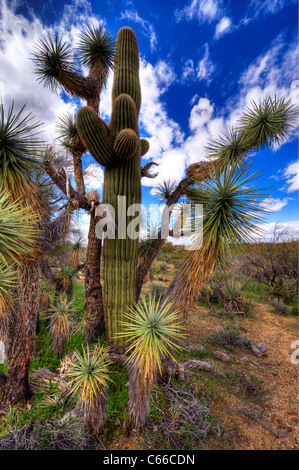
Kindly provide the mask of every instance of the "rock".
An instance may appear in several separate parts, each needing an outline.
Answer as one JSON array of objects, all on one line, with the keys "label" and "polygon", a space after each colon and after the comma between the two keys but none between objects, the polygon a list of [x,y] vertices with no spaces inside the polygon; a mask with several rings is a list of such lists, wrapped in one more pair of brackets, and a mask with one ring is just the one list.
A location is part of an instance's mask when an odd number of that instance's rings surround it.
[{"label": "rock", "polygon": [[205,349],[203,345],[195,343],[188,343],[190,344],[186,344],[185,346],[187,350],[200,351],[204,351],[204,349]]},{"label": "rock", "polygon": [[224,362],[229,362],[231,359],[229,355],[225,352],[220,350],[214,350],[216,351],[212,351],[213,356],[220,360]]},{"label": "rock", "polygon": [[4,343],[1,339],[0,337],[0,364],[4,364],[6,359],[5,352],[5,347]]},{"label": "rock", "polygon": [[259,343],[252,344],[251,347],[251,351],[256,355],[260,357],[265,356],[267,356],[267,347],[261,342],[257,342]]},{"label": "rock", "polygon": [[211,371],[212,369],[212,365],[209,363],[205,361],[195,360],[188,360],[184,365],[185,368],[190,367],[192,367],[198,370],[202,370]]}]

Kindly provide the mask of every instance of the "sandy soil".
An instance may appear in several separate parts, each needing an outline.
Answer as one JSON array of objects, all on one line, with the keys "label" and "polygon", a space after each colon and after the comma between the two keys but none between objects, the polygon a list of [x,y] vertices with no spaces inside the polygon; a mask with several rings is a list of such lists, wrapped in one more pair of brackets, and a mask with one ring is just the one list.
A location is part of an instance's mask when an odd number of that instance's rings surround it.
[{"label": "sandy soil", "polygon": [[[228,434],[227,440],[220,442],[212,439],[207,444],[207,448],[213,449],[222,448],[249,449],[298,449],[298,365],[292,364],[290,355],[295,351],[291,347],[292,342],[298,339],[297,319],[293,317],[287,317],[279,316],[271,312],[271,308],[263,304],[255,304],[254,318],[236,320],[241,332],[254,343],[261,341],[268,347],[267,357],[257,357],[249,351],[239,349],[229,353],[231,360],[228,364],[215,359],[210,360],[221,374],[226,370],[238,370],[248,375],[252,374],[264,381],[266,387],[269,391],[269,396],[263,404],[248,400],[229,392],[224,388],[215,391],[216,397],[212,408],[214,412],[221,420]],[[204,307],[196,307],[190,316],[189,329],[192,341],[199,342],[218,331],[221,324],[231,324],[233,320],[224,320],[210,315]],[[255,419],[250,418],[242,413],[240,409],[249,411],[261,418],[267,425],[271,424],[278,434],[282,434],[288,429],[286,437],[277,437],[268,429]],[[236,407],[240,411],[233,411]]]}]

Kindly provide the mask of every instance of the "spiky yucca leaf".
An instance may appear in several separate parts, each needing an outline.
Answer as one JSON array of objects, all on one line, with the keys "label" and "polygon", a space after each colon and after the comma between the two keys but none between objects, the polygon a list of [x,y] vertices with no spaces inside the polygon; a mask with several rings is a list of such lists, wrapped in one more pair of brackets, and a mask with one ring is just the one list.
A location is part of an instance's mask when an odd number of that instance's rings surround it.
[{"label": "spiky yucca leaf", "polygon": [[203,236],[207,242],[207,246],[212,242],[217,242],[219,249],[219,254],[223,255],[232,244],[239,246],[243,243],[247,243],[252,241],[254,235],[261,233],[257,225],[265,221],[261,216],[268,211],[260,206],[260,202],[261,198],[265,198],[265,190],[270,188],[252,188],[251,186],[260,176],[262,172],[256,172],[248,176],[248,172],[252,166],[252,163],[247,163],[243,166],[232,165],[227,160],[224,165],[222,173],[220,173],[215,165],[214,173],[208,181],[202,182],[196,187],[191,188],[186,191],[188,198],[194,203],[199,204],[203,204],[204,208],[203,225]]},{"label": "spiky yucca leaf", "polygon": [[200,182],[197,186],[187,190],[187,195],[192,202],[203,205],[203,231],[196,231],[192,234],[193,238],[192,249],[187,251],[185,259],[176,277],[169,287],[167,294],[167,299],[174,300],[176,305],[181,311],[186,320],[193,302],[202,284],[214,274],[218,264],[219,256],[223,256],[232,246],[239,247],[253,239],[254,234],[260,233],[258,226],[263,220],[261,215],[266,212],[260,205],[259,199],[266,197],[261,188],[255,189],[250,186],[259,177],[259,171],[248,177],[247,173],[253,164],[249,163],[245,164],[241,167],[225,162],[221,174],[216,166],[208,181]]},{"label": "spiky yucca leaf", "polygon": [[222,132],[218,140],[210,141],[207,147],[209,157],[219,159],[218,167],[222,167],[225,161],[227,161],[232,164],[237,164],[235,163],[243,164],[246,158],[250,152],[250,145],[246,137],[246,133],[242,129],[238,130],[231,128],[229,128],[223,132]]},{"label": "spiky yucca leaf", "polygon": [[4,193],[0,195],[0,261],[6,263],[10,260],[17,262],[26,254],[33,251],[35,244],[37,233],[35,226],[37,216],[33,214],[30,207],[23,207],[18,200],[14,202],[9,201],[9,193],[4,192]]},{"label": "spiky yucca leaf", "polygon": [[173,358],[173,352],[178,351],[183,348],[177,343],[185,336],[182,332],[182,324],[178,321],[179,315],[177,310],[171,312],[172,303],[161,305],[160,300],[150,296],[147,303],[145,296],[141,298],[141,304],[136,304],[125,316],[128,322],[123,322],[124,331],[118,335],[126,338],[127,342],[131,343],[126,352],[129,356],[127,363],[129,375],[129,406],[130,416],[132,423],[135,427],[140,428],[144,426],[149,410],[149,399],[152,386],[156,377],[157,371],[162,369],[162,361],[165,357],[169,356]]},{"label": "spiky yucca leaf", "polygon": [[72,152],[79,152],[83,153],[85,151],[85,147],[81,141],[77,131],[76,122],[74,116],[69,112],[59,116],[59,120],[57,124],[56,123],[56,127],[58,134],[58,138],[66,149]]},{"label": "spiky yucca leaf", "polygon": [[80,39],[79,44],[79,57],[82,64],[90,69],[94,67],[102,66],[106,75],[109,69],[113,69],[114,59],[114,46],[115,38],[110,34],[109,30],[104,30],[100,24],[98,27],[92,26],[87,26],[79,35]]},{"label": "spiky yucca leaf", "polygon": [[131,363],[136,361],[145,363],[147,369],[150,365],[156,363],[160,371],[161,369],[163,356],[172,356],[172,351],[177,351],[182,348],[177,343],[183,336],[179,313],[177,310],[170,312],[173,303],[161,305],[161,299],[149,296],[148,300],[143,296],[140,304],[134,304],[134,308],[130,309],[125,315],[128,321],[123,323],[124,329],[119,335],[126,338],[126,341],[132,343],[127,350],[126,354],[130,353],[128,361]]},{"label": "spiky yucca leaf", "polygon": [[76,273],[75,269],[71,266],[67,265],[62,265],[58,267],[57,273],[57,277],[60,281],[62,285],[62,287],[64,291],[68,296],[69,297],[72,295],[73,291],[73,283]]},{"label": "spiky yucca leaf", "polygon": [[98,395],[104,394],[109,380],[111,380],[109,376],[109,367],[112,363],[108,358],[109,349],[102,346],[97,346],[92,351],[90,347],[84,348],[82,354],[77,351],[75,352],[76,362],[70,362],[71,370],[65,375],[70,378],[69,385],[71,385],[69,393],[70,394],[79,396],[82,401],[88,401],[92,402]]},{"label": "spiky yucca leaf", "polygon": [[267,97],[257,103],[251,101],[252,109],[247,107],[243,116],[239,122],[239,127],[244,132],[251,147],[259,149],[264,146],[269,147],[280,144],[288,139],[294,129],[298,124],[299,108],[293,104],[291,99],[287,100],[284,96],[280,98],[275,96],[275,98]]},{"label": "spiky yucca leaf", "polygon": [[79,237],[76,241],[71,247],[71,254],[69,262],[72,267],[75,268],[77,267],[79,262],[79,258],[80,252],[81,252],[83,247],[83,242],[82,244],[83,238],[81,237]]},{"label": "spiky yucca leaf", "polygon": [[12,309],[14,301],[13,291],[17,286],[17,273],[13,266],[9,266],[5,265],[0,262],[0,330],[5,330],[10,319],[10,310]]},{"label": "spiky yucca leaf", "polygon": [[24,114],[25,104],[18,113],[14,114],[14,102],[8,109],[6,118],[5,115],[4,106],[0,104],[0,178],[1,186],[7,179],[13,187],[15,180],[15,175],[21,178],[28,177],[39,163],[35,157],[40,150],[43,141],[37,139],[38,131],[42,123],[38,122],[34,122],[34,116],[30,113]]},{"label": "spiky yucca leaf", "polygon": [[92,350],[88,345],[87,348],[83,348],[82,355],[77,350],[74,355],[76,360],[68,362],[68,370],[63,374],[68,380],[67,384],[68,391],[68,395],[78,396],[79,404],[79,409],[84,419],[85,423],[91,430],[97,434],[102,431],[106,420],[107,386],[110,379],[109,374],[109,369],[111,362],[108,358],[108,348],[97,346]]},{"label": "spiky yucca leaf", "polygon": [[48,87],[55,91],[61,86],[72,95],[76,95],[76,89],[80,93],[80,88],[83,84],[82,79],[73,60],[73,52],[69,44],[68,44],[56,35],[54,40],[49,33],[49,36],[44,36],[39,39],[36,45],[35,52],[33,55],[33,61],[35,65],[35,72],[38,76],[38,80]]},{"label": "spiky yucca leaf", "polygon": [[62,353],[64,345],[67,341],[69,336],[70,322],[72,316],[75,312],[75,309],[73,305],[73,301],[69,301],[65,293],[64,293],[57,297],[51,307],[47,310],[46,318],[50,320],[49,329],[50,329],[51,343],[53,351],[57,354]]},{"label": "spiky yucca leaf", "polygon": [[233,164],[244,164],[245,159],[265,146],[268,148],[274,145],[279,145],[287,140],[298,124],[299,112],[299,108],[292,103],[291,99],[281,98],[276,97],[272,98],[267,96],[258,102],[251,101],[251,108],[247,107],[236,128],[230,128],[223,132],[219,139],[211,140],[206,148],[208,152],[207,157],[213,158],[217,159],[217,164],[221,168],[226,160]]},{"label": "spiky yucca leaf", "polygon": [[169,180],[165,180],[161,183],[156,185],[154,189],[153,194],[158,200],[163,202],[167,202],[174,192],[176,188],[176,185]]}]

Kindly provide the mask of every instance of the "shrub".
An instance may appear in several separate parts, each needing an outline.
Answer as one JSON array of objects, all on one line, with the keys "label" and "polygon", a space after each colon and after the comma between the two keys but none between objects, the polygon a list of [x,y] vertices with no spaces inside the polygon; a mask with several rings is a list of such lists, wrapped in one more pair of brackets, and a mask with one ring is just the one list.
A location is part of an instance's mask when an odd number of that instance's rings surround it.
[{"label": "shrub", "polygon": [[164,273],[168,271],[168,265],[164,260],[161,264],[160,262],[159,269],[161,273]]},{"label": "shrub", "polygon": [[156,297],[157,299],[164,293],[166,288],[162,284],[156,283],[152,283],[150,286],[150,294],[152,297]]},{"label": "shrub", "polygon": [[57,354],[62,353],[64,345],[65,345],[69,337],[69,333],[71,316],[74,312],[73,301],[69,301],[65,292],[58,297],[55,300],[52,306],[48,310],[46,316],[50,321],[49,327],[50,331],[52,350]]},{"label": "shrub", "polygon": [[156,379],[157,373],[162,371],[162,364],[164,359],[183,348],[177,343],[182,340],[185,335],[181,332],[182,326],[179,320],[180,316],[178,310],[172,311],[172,302],[160,306],[160,301],[150,296],[147,301],[143,296],[139,305],[135,303],[133,309],[129,309],[129,313],[126,316],[127,322],[124,323],[124,330],[120,335],[126,338],[129,345],[127,352],[131,354],[127,360],[127,365],[129,376],[129,410],[131,423],[136,428],[141,428],[145,425],[147,416],[149,412],[149,400],[152,387]]},{"label": "shrub", "polygon": [[81,355],[77,350],[74,354],[75,361],[69,361],[67,370],[63,374],[65,377],[71,379],[67,382],[68,394],[78,397],[79,412],[81,414],[88,429],[97,434],[102,433],[106,418],[107,394],[106,392],[109,379],[109,367],[112,363],[108,358],[108,349],[97,345],[94,349],[87,347]]},{"label": "shrub", "polygon": [[221,347],[232,346],[242,347],[249,348],[251,343],[250,344],[250,340],[245,337],[241,337],[241,334],[239,328],[235,326],[222,326],[220,331],[213,336],[212,340],[216,345]]},{"label": "shrub", "polygon": [[274,298],[269,301],[269,302],[272,307],[273,308],[275,313],[279,315],[290,315],[291,313],[291,309],[289,306],[285,305],[283,301],[276,298]]},{"label": "shrub", "polygon": [[270,293],[273,297],[277,297],[282,299],[285,301],[290,303],[298,292],[298,283],[297,279],[293,278],[289,278],[285,276],[280,282],[275,282],[275,284],[274,285],[269,287],[270,291]]}]

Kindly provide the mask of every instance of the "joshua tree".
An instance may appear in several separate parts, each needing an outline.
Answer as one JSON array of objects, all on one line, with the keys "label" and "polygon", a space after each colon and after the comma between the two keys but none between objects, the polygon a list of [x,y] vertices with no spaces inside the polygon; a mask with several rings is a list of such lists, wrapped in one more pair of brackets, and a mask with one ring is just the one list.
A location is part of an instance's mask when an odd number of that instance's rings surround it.
[{"label": "joshua tree", "polygon": [[128,314],[125,315],[126,319],[124,326],[125,331],[119,334],[126,339],[130,345],[126,353],[130,355],[127,361],[127,365],[129,376],[129,408],[131,423],[133,427],[141,428],[145,425],[147,416],[149,411],[149,401],[151,390],[158,373],[162,371],[162,362],[168,356],[172,356],[172,351],[178,351],[182,348],[177,342],[185,336],[182,332],[182,327],[179,321],[180,316],[179,311],[174,311],[170,313],[172,303],[165,304],[161,306],[160,301],[153,297],[149,297],[148,301],[142,296],[141,304],[135,304]]},{"label": "joshua tree", "polygon": [[72,244],[71,250],[71,254],[70,258],[69,263],[74,269],[77,269],[79,262],[79,256],[83,248],[82,237],[79,237],[73,245]]},{"label": "joshua tree", "polygon": [[[262,221],[257,214],[264,212],[256,202],[262,194],[259,189],[247,189],[247,184],[253,182],[259,174],[245,176],[251,165],[245,161],[264,147],[268,148],[285,141],[298,121],[298,109],[283,98],[267,98],[258,104],[252,103],[252,109],[246,109],[237,129],[231,129],[223,133],[219,140],[211,142],[208,155],[216,160],[207,164],[206,168],[196,164],[190,166],[187,172],[197,187],[187,189],[186,192],[192,202],[203,204],[204,208],[202,248],[198,249],[198,240],[194,241],[195,249],[187,252],[185,261],[164,297],[164,301],[173,299],[176,307],[180,308],[183,315],[187,318],[189,309],[203,282],[209,279],[214,273],[221,255],[234,244],[239,246],[252,240],[252,236],[256,231],[256,224]],[[206,181],[203,182],[203,169],[206,174]]]},{"label": "joshua tree", "polygon": [[[72,97],[79,97],[83,99],[98,113],[100,101],[100,94],[109,71],[113,67],[114,51],[114,38],[101,27],[88,27],[81,32],[78,48],[79,52],[78,58],[82,66],[88,69],[88,76],[84,77],[78,68],[78,63],[73,61],[73,52],[70,46],[57,37],[53,40],[50,36],[41,38],[37,46],[36,52],[33,58],[39,80],[54,91],[61,88]],[[90,316],[97,318],[97,334],[104,333],[104,327],[102,289],[100,280],[101,264],[101,241],[96,237],[95,230],[97,220],[94,208],[94,203],[98,204],[99,200],[98,194],[92,201],[85,196],[85,188],[82,167],[82,157],[86,150],[82,141],[78,136],[76,124],[70,115],[61,117],[58,127],[60,140],[72,155],[76,187],[76,191],[68,185],[69,181],[64,170],[57,171],[52,162],[48,160],[45,164],[45,170],[54,182],[62,191],[74,207],[90,211],[90,223],[85,268],[85,281],[86,307]]]},{"label": "joshua tree", "polygon": [[67,370],[64,374],[69,380],[66,384],[69,390],[68,393],[78,397],[78,408],[82,416],[87,427],[97,434],[102,431],[106,420],[106,415],[107,395],[106,391],[109,379],[109,367],[111,362],[108,358],[108,348],[97,346],[92,350],[88,346],[82,353],[76,352],[73,361],[69,361]]},{"label": "joshua tree", "polygon": [[[28,377],[30,363],[34,349],[39,307],[38,293],[39,266],[43,255],[67,227],[66,219],[60,214],[58,221],[51,221],[48,207],[41,195],[40,189],[33,180],[32,176],[38,164],[37,158],[38,150],[41,146],[41,142],[37,140],[36,134],[40,124],[34,123],[31,114],[24,115],[24,107],[15,115],[12,104],[5,118],[3,105],[0,110],[0,189],[8,194],[8,200],[13,204],[19,203],[25,212],[29,221],[34,222],[36,234],[31,246],[32,251],[18,256],[18,302],[13,321],[9,323],[8,331],[5,336],[8,340],[6,346],[9,372],[4,391],[4,400],[11,402],[25,402],[30,396]],[[22,243],[19,248],[19,254],[22,250]]]},{"label": "joshua tree", "polygon": [[163,299],[166,300],[175,299],[175,304],[180,310],[182,315],[187,319],[190,308],[202,284],[213,276],[217,267],[219,259],[233,246],[239,246],[252,240],[253,236],[258,233],[257,224],[262,222],[261,215],[266,211],[261,208],[259,200],[265,196],[262,189],[253,189],[251,186],[259,175],[258,171],[249,177],[247,173],[252,165],[247,163],[240,167],[225,161],[221,174],[215,165],[214,174],[210,175],[210,180],[197,184],[195,179],[194,186],[186,191],[190,201],[199,204],[203,204],[203,228],[201,245],[195,232],[192,248],[187,253],[183,264]]},{"label": "joshua tree", "polygon": [[74,282],[74,278],[76,274],[76,273],[75,269],[71,266],[67,265],[61,265],[60,267],[59,265],[57,272],[56,277],[58,281],[61,286],[63,292],[67,294],[67,299],[71,300],[73,292]]},{"label": "joshua tree", "polygon": [[48,309],[47,313],[47,317],[50,321],[49,327],[50,331],[52,350],[57,354],[62,354],[63,348],[69,337],[69,333],[71,316],[75,311],[73,304],[73,300],[69,301],[66,294],[64,293],[58,297],[57,296],[52,306]]}]

